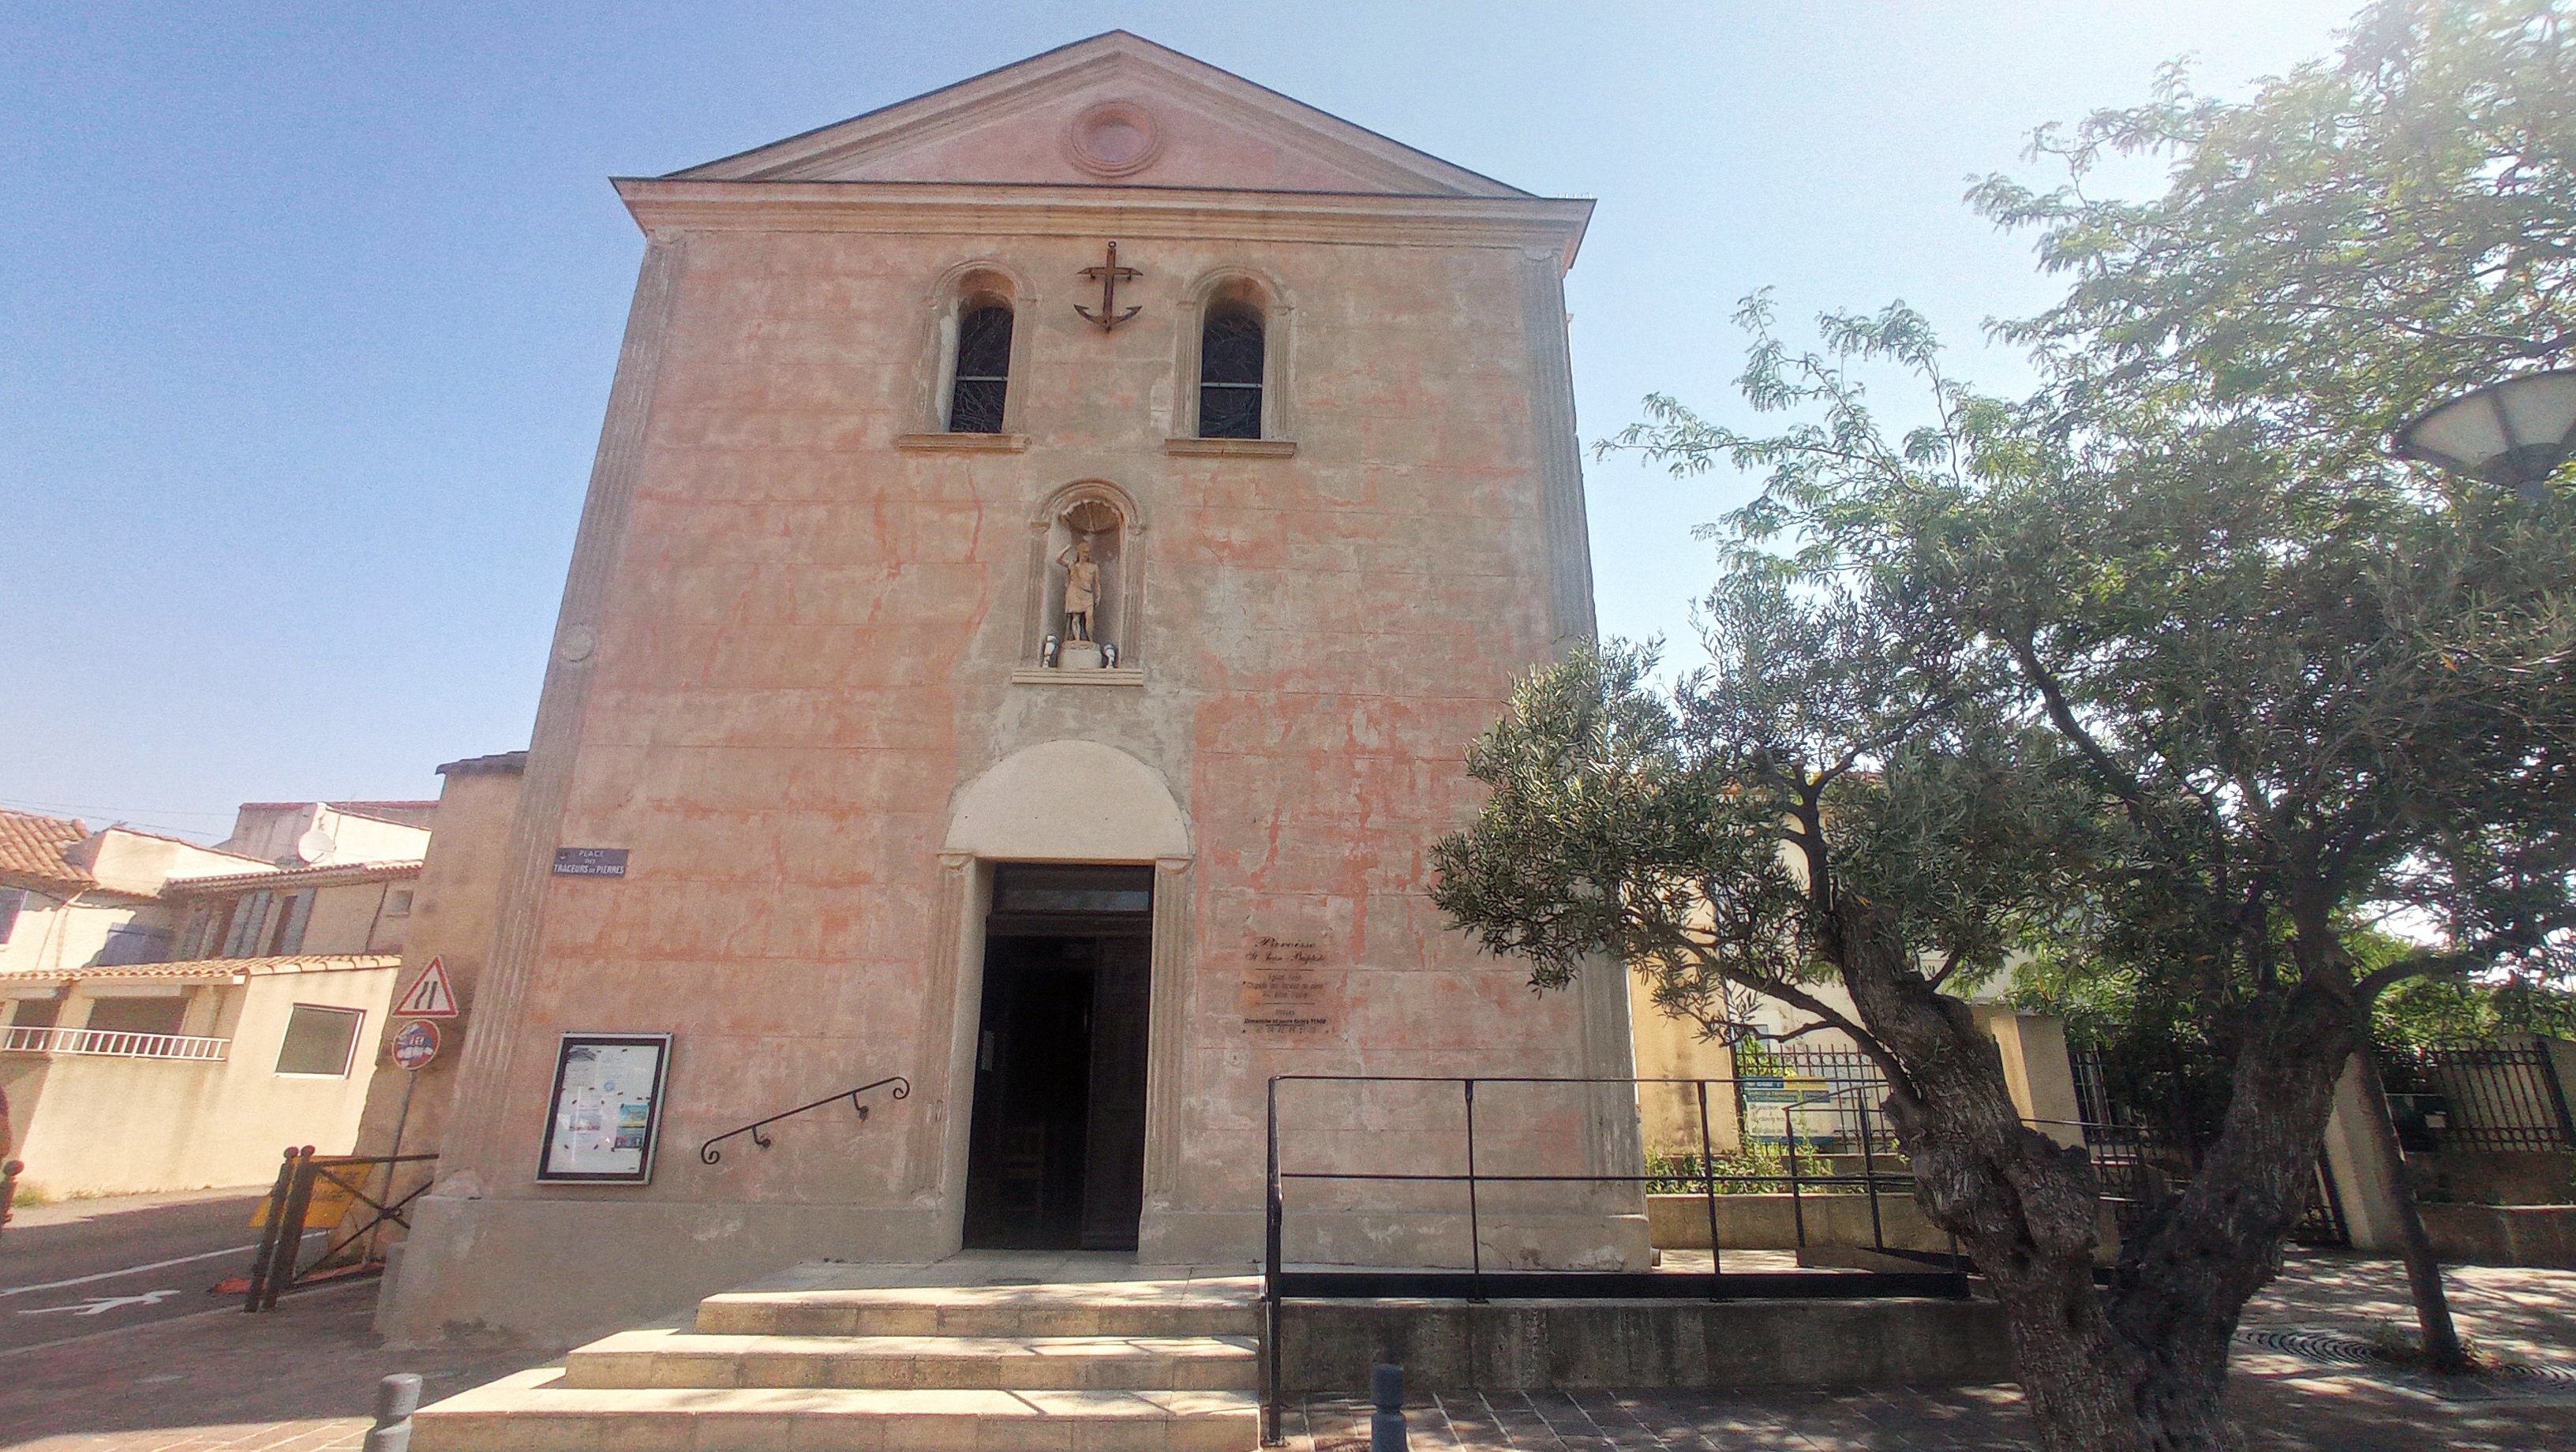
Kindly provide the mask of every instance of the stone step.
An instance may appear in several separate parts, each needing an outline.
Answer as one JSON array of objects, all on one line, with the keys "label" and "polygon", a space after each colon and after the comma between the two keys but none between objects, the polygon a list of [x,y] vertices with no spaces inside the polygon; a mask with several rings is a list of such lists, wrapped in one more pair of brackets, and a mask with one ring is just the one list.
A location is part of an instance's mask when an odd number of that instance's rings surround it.
[{"label": "stone step", "polygon": [[1258,1398],[1239,1391],[1011,1391],[966,1389],[736,1388],[585,1389],[565,1387],[556,1368],[538,1368],[459,1395],[416,1413],[412,1446],[416,1452],[792,1452],[802,1449],[954,1448],[1005,1452],[1253,1452],[1258,1440]]},{"label": "stone step", "polygon": [[1258,1386],[1257,1342],[1251,1337],[1067,1337],[734,1335],[648,1330],[619,1333],[575,1350],[566,1358],[561,1386],[569,1389],[783,1387],[995,1389],[1000,1390],[1251,1390]]},{"label": "stone step", "polygon": [[1135,1280],[1037,1285],[738,1291],[709,1296],[699,1304],[695,1330],[708,1334],[823,1336],[1090,1337],[1204,1337],[1257,1335],[1258,1280],[1247,1277],[1221,1282]]}]

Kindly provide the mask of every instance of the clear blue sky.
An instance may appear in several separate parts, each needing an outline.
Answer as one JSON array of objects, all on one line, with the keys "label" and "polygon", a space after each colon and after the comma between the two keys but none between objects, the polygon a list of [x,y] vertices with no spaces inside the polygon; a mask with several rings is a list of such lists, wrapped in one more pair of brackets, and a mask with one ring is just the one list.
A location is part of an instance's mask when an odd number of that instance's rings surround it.
[{"label": "clear blue sky", "polygon": [[[2023,381],[2014,360],[1977,347],[1978,324],[2046,301],[2024,239],[1994,234],[1959,203],[1969,174],[2012,168],[2030,126],[2143,98],[2159,61],[2195,52],[2206,84],[2228,90],[2322,52],[2359,0],[2027,0],[2023,3],[1295,4],[388,4],[151,6],[84,0],[0,9],[0,803],[220,836],[238,800],[434,796],[436,762],[524,745],[641,242],[604,178],[670,171],[880,106],[1098,31],[1121,26],[1519,187],[1601,202],[1570,289],[1583,435],[1613,431],[1656,389],[1726,414],[1741,344],[1725,320],[1739,295],[1774,284],[1788,314],[1907,298],[1967,348],[1966,371],[2002,387]],[[1686,533],[1741,493],[1730,480],[1684,484],[1620,463],[1588,467],[1604,631],[1681,636],[1709,557]]]}]

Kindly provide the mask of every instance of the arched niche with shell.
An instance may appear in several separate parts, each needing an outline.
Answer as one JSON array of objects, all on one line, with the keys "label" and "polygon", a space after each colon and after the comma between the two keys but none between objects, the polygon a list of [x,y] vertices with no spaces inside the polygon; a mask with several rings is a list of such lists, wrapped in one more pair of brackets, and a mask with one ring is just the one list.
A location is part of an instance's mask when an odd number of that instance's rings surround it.
[{"label": "arched niche with shell", "polygon": [[[1140,668],[1144,522],[1131,495],[1105,480],[1084,480],[1052,493],[1031,520],[1031,611],[1023,658],[1029,664],[1067,669]],[[1083,624],[1068,621],[1068,603],[1080,603],[1076,563],[1085,558],[1093,571],[1088,633],[1100,654],[1065,647],[1078,645]],[[1076,599],[1068,602],[1068,586],[1075,586]]]}]

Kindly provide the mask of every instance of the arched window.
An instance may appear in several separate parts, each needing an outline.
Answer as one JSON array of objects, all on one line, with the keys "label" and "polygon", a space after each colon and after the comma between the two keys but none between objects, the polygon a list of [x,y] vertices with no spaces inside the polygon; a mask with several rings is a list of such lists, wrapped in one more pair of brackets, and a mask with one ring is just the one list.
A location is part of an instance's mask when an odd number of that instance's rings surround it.
[{"label": "arched window", "polygon": [[1198,436],[1205,438],[1257,439],[1262,436],[1262,399],[1265,358],[1264,321],[1259,313],[1244,303],[1229,300],[1210,307],[1202,330],[1198,408]]},{"label": "arched window", "polygon": [[948,413],[949,433],[1003,433],[1014,315],[1008,305],[986,301],[966,308],[959,316],[953,378]]}]

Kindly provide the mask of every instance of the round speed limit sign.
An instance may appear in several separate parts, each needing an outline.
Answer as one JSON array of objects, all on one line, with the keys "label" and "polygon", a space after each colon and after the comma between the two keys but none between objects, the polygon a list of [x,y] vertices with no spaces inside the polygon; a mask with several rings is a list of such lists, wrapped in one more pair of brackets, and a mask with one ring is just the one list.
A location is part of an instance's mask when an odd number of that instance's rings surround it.
[{"label": "round speed limit sign", "polygon": [[436,1023],[424,1020],[415,1020],[405,1024],[394,1037],[391,1049],[392,1058],[403,1069],[416,1070],[431,1062],[440,1048],[440,1033]]}]

